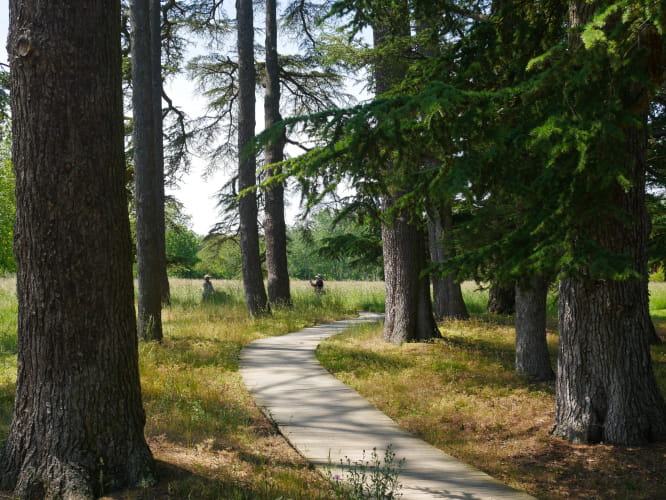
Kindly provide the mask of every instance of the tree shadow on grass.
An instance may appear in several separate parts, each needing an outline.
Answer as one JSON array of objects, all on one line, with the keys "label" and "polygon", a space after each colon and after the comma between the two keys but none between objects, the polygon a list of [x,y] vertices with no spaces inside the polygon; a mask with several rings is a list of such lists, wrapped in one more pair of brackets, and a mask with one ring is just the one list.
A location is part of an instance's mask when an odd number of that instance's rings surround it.
[{"label": "tree shadow on grass", "polygon": [[160,351],[152,350],[151,355],[156,363],[179,363],[194,368],[215,367],[223,371],[237,371],[240,352],[243,346],[238,341],[223,340],[191,336],[165,339],[163,343],[157,347]]},{"label": "tree shadow on grass", "polygon": [[398,371],[411,368],[417,365],[415,360],[407,360],[399,353],[395,354],[379,353],[365,349],[361,349],[354,347],[348,347],[338,344],[322,344],[317,349],[317,358],[322,361],[328,370],[333,373],[343,371],[355,373],[362,377],[368,373],[387,372]]},{"label": "tree shadow on grass", "polygon": [[[555,388],[553,381],[548,382],[536,381],[525,376],[520,375],[515,372],[515,348],[514,344],[498,343],[497,341],[475,338],[452,336],[444,337],[438,342],[466,352],[469,358],[479,361],[481,366],[495,367],[499,366],[505,375],[496,370],[483,371],[469,370],[469,380],[474,382],[480,387],[505,387],[509,389],[527,389],[531,391],[545,392],[554,394]],[[551,351],[550,355],[551,365],[556,361],[556,353]]]},{"label": "tree shadow on grass", "polygon": [[156,470],[158,481],[154,486],[114,492],[100,498],[100,500],[181,500],[186,499],[209,500],[225,499],[234,500],[254,500],[282,498],[298,498],[294,496],[285,496],[290,492],[283,492],[267,483],[242,481],[230,475],[219,474],[215,477],[210,477],[164,461],[156,461]]}]

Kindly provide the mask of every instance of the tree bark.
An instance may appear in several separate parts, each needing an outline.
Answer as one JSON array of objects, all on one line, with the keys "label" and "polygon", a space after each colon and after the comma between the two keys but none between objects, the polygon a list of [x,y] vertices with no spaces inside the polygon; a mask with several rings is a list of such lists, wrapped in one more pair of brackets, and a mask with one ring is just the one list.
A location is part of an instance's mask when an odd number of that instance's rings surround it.
[{"label": "tree bark", "polygon": [[[386,297],[386,310],[383,337],[385,341],[397,344],[416,341],[427,341],[440,336],[438,328],[433,316],[429,278],[421,275],[426,267],[426,234],[412,222],[407,214],[401,214],[390,224],[385,222],[382,227],[382,235],[385,275]],[[383,212],[385,213],[391,208],[385,204],[390,202],[385,199],[383,203]]]},{"label": "tree bark", "polygon": [[157,126],[154,119],[153,84],[153,74],[150,20],[150,0],[133,0],[131,6],[132,36],[132,70],[133,90],[132,97],[134,117],[133,135],[134,143],[136,223],[138,294],[138,334],[141,339],[161,341],[163,336],[161,315],[162,293],[162,277],[160,273],[160,227],[163,227],[163,217],[160,225],[160,213],[163,213],[163,200],[160,204],[158,181],[159,174],[157,164],[156,142]]},{"label": "tree bark", "polygon": [[13,491],[18,499],[93,499],[101,492],[135,485],[151,477],[153,462],[143,434],[145,418],[141,400],[131,266],[131,246],[127,207],[123,138],[119,2],[72,1],[67,3],[38,0],[11,0],[9,48],[12,77],[13,164],[16,172],[17,215],[15,249],[18,262],[17,285],[18,309],[18,367],[16,397],[9,434],[0,455],[0,489]]},{"label": "tree bark", "polygon": [[547,343],[546,330],[546,315],[548,284],[542,276],[536,276],[528,283],[516,287],[515,313],[516,347],[515,367],[517,372],[541,381],[553,380],[555,376],[551,366]]},{"label": "tree bark", "polygon": [[160,284],[160,293],[162,304],[168,305],[170,301],[170,288],[167,270],[166,245],[165,200],[165,185],[162,108],[162,95],[163,87],[161,57],[162,48],[161,13],[161,0],[150,0],[150,19],[152,102],[153,106],[155,166],[155,190],[157,198],[156,203],[157,214],[156,219],[159,226],[155,228],[158,238],[158,249]]},{"label": "tree bark", "polygon": [[[445,319],[455,319],[468,320],[469,316],[462,294],[460,283],[456,279],[456,273],[451,273],[443,277],[436,275],[432,276],[435,317],[437,321]],[[453,249],[447,248],[447,236],[453,227],[451,210],[447,206],[442,217],[436,213],[429,218],[428,229],[430,258],[434,264],[444,262],[454,255]]]},{"label": "tree bark", "polygon": [[[239,191],[241,192],[256,185],[256,160],[254,154],[246,152],[246,148],[255,135],[255,88],[256,80],[254,62],[254,29],[252,0],[236,0],[238,37],[237,42],[239,65],[238,73],[239,85],[238,101],[239,105],[238,133],[239,166],[238,175]],[[248,310],[251,315],[259,315],[268,311],[268,302],[264,286],[260,255],[258,225],[257,219],[258,213],[256,195],[254,191],[248,191],[241,196],[239,202],[240,236],[241,244],[242,270],[245,298]]]},{"label": "tree bark", "polygon": [[[644,277],[623,280],[597,279],[587,271],[578,276],[566,278],[560,282],[559,307],[559,322],[560,340],[558,356],[558,379],[556,391],[556,413],[553,434],[573,442],[606,442],[611,444],[632,445],[645,443],[666,438],[666,405],[655,380],[648,343],[649,317],[646,313]],[[647,277],[647,233],[648,216],[645,204],[645,185],[647,134],[644,126],[626,125],[624,131],[627,154],[626,178],[632,183],[628,189],[616,183],[608,187],[608,196],[617,212],[631,216],[630,224],[614,214],[589,220],[585,226],[586,236],[593,239],[602,248],[616,254],[629,256],[632,268],[638,276]],[[591,19],[596,3],[589,4],[582,0],[572,0],[569,5],[572,27],[576,28]],[[574,30],[570,39],[570,50],[583,50],[581,41]],[[642,96],[643,92],[632,92],[627,88],[627,95]],[[637,105],[633,111],[641,114],[644,110]]]},{"label": "tree bark", "polygon": [[497,282],[493,282],[489,290],[489,299],[487,307],[487,311],[490,313],[502,315],[510,315],[515,313],[515,302],[516,298],[515,293],[515,286],[512,284],[506,284]]},{"label": "tree bark", "polygon": [[[281,182],[275,184],[266,190],[265,197],[264,231],[266,251],[266,263],[268,278],[268,299],[271,304],[291,306],[290,285],[288,269],[286,227],[284,211],[284,187]],[[280,111],[280,87],[277,42],[277,29],[276,0],[266,0],[266,82],[264,106],[266,129],[281,120]],[[268,143],[265,153],[265,164],[270,165],[283,160],[284,135]],[[270,168],[266,170],[267,177],[278,173],[274,168]]]},{"label": "tree bark", "polygon": [[[403,342],[428,340],[439,336],[439,332],[433,316],[428,276],[422,277],[421,273],[425,270],[426,256],[426,235],[417,224],[420,219],[420,214],[411,214],[404,210],[396,214],[392,213],[395,202],[401,191],[400,186],[391,187],[395,194],[384,194],[382,201],[382,212],[384,216],[382,223],[382,239],[385,273],[386,299],[386,312],[383,338],[388,342],[398,344]],[[380,12],[382,17],[373,28],[374,48],[381,48],[397,38],[410,35],[410,17],[407,2],[401,1]],[[390,58],[380,58],[375,65],[374,73],[376,94],[382,94],[400,81],[405,73],[406,67],[404,62]]]}]

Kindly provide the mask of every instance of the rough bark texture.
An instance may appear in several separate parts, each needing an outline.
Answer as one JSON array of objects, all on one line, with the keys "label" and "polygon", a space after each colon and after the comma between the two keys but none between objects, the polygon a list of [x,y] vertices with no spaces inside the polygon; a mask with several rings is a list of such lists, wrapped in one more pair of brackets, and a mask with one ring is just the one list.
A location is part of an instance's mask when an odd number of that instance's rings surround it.
[{"label": "rough bark texture", "polygon": [[[392,213],[396,195],[385,194],[382,201],[382,212],[385,216],[382,226],[382,241],[384,260],[386,295],[386,313],[383,337],[386,341],[398,344],[403,342],[428,340],[440,336],[433,314],[428,277],[420,277],[425,268],[427,235],[414,223],[420,219],[420,215],[403,212],[396,214]],[[379,20],[373,28],[374,47],[380,48],[396,37],[408,36],[410,32],[410,23],[409,10],[406,2],[399,2],[380,12],[384,18]],[[376,93],[380,94],[388,90],[404,76],[406,70],[405,63],[393,58],[385,58],[377,61],[374,71]],[[392,187],[396,193],[400,193],[400,186]]]},{"label": "rough bark texture", "polygon": [[[247,154],[246,147],[255,136],[255,84],[253,18],[252,0],[236,0],[238,37],[237,42],[239,65],[238,75],[239,85],[238,149],[240,153],[238,178],[240,192],[256,185],[256,160],[253,154]],[[256,196],[255,192],[248,192],[239,199],[239,214],[243,281],[246,304],[251,315],[259,315],[269,310],[263,279],[260,256],[258,224],[257,220],[258,212]]]},{"label": "rough bark texture", "polygon": [[17,211],[15,253],[17,258],[18,332],[18,370],[16,396],[9,436],[0,454],[0,490],[13,490],[19,499],[93,499],[103,490],[132,486],[151,476],[152,458],[143,435],[145,418],[141,400],[131,266],[131,246],[127,208],[123,146],[119,2],[12,0],[9,47],[12,77],[13,164],[16,172]]},{"label": "rough bark texture", "polygon": [[[288,270],[286,229],[284,210],[284,188],[282,183],[278,183],[266,190],[265,195],[264,231],[266,251],[266,263],[268,278],[268,297],[271,304],[291,306],[290,285]],[[280,88],[277,43],[277,27],[276,0],[266,0],[266,82],[264,106],[266,129],[280,121]],[[269,143],[265,152],[265,164],[269,165],[283,160],[284,136]],[[275,175],[275,170],[271,168],[266,170],[266,176]]]},{"label": "rough bark texture", "polygon": [[161,28],[161,0],[150,0],[151,65],[152,97],[154,132],[155,164],[155,176],[156,208],[158,212],[156,218],[159,226],[155,229],[158,237],[158,249],[160,284],[161,302],[167,306],[170,302],[170,288],[167,271],[165,209],[165,185],[162,106],[162,94],[163,86],[161,53],[162,49]]},{"label": "rough bark texture", "polygon": [[163,335],[161,315],[162,295],[162,276],[160,272],[160,228],[165,227],[160,222],[160,213],[163,213],[163,205],[160,201],[157,179],[159,175],[156,158],[155,136],[157,132],[154,117],[151,38],[150,21],[150,0],[133,0],[131,4],[132,38],[132,53],[133,105],[134,123],[133,127],[134,147],[137,259],[138,293],[138,336],[147,340],[161,340]]},{"label": "rough bark texture", "polygon": [[[460,283],[456,279],[455,272],[442,277],[436,275],[432,277],[435,317],[439,321],[445,319],[470,319],[462,294]],[[453,226],[451,210],[449,209],[444,211],[443,215],[435,214],[430,217],[428,226],[429,246],[430,256],[433,263],[444,262],[453,256],[453,250],[447,248],[447,235]]]},{"label": "rough bark texture", "polygon": [[[666,438],[666,407],[654,377],[648,342],[649,322],[643,303],[643,279],[631,279],[623,281],[603,280],[582,277],[565,279],[560,283],[559,306],[559,321],[560,339],[558,359],[557,403],[554,434],[574,442],[606,442],[616,444],[639,444]],[[644,201],[645,178],[644,147],[645,131],[627,130],[629,146],[634,152],[635,164],[631,170],[634,187],[626,192],[619,186],[615,187],[614,198],[617,207],[634,216],[633,224],[627,225],[611,218],[601,218],[596,226],[589,228],[591,235],[605,248],[632,256],[634,269],[642,274],[646,273],[647,223],[648,217]]]},{"label": "rough bark texture", "polygon": [[[584,274],[561,280],[559,299],[559,329],[560,335],[554,435],[576,442],[605,442],[613,444],[640,444],[666,438],[666,406],[655,380],[648,343],[648,316],[645,311],[645,279],[601,280]],[[588,236],[592,238],[604,249],[630,257],[633,270],[641,276],[647,276],[647,234],[648,214],[645,206],[646,132],[645,127],[627,126],[624,131],[627,151],[627,178],[633,186],[626,190],[617,183],[608,187],[608,197],[618,212],[631,216],[631,224],[611,215],[590,220],[585,228]],[[574,27],[589,20],[596,5],[579,0],[571,0],[570,5],[570,19]],[[580,42],[575,36],[569,41],[572,50],[580,49]]]},{"label": "rough bark texture", "polygon": [[[408,216],[398,216],[392,224],[385,223],[382,228],[382,233],[386,294],[386,310],[383,336],[385,341],[397,344],[413,341],[426,341],[440,336],[436,323],[433,316],[429,280],[427,276],[421,277],[421,273],[425,270],[426,256],[426,235],[414,224],[410,222]],[[384,211],[389,210],[384,199]]]},{"label": "rough bark texture", "polygon": [[508,284],[493,282],[489,290],[489,299],[487,307],[487,311],[490,313],[504,315],[510,315],[515,313],[515,302],[516,298],[515,293],[515,288],[513,284]]},{"label": "rough bark texture", "polygon": [[555,378],[551,365],[546,339],[546,314],[548,285],[542,276],[536,276],[528,283],[516,287],[515,313],[516,347],[515,367],[517,372],[542,381],[551,380]]}]

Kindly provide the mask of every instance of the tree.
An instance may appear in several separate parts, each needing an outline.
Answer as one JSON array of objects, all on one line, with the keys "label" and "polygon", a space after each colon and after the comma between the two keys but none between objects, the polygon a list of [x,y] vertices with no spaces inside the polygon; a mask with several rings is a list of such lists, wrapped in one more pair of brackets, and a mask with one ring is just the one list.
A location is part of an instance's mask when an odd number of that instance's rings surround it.
[{"label": "tree", "polygon": [[[443,276],[436,273],[432,275],[435,316],[438,321],[447,318],[466,320],[470,317],[463,299],[461,287],[454,272],[450,272]],[[444,263],[455,255],[452,243],[453,213],[450,206],[447,204],[441,211],[431,211],[428,220],[428,235],[430,258],[435,265]]]},{"label": "tree", "polygon": [[256,182],[256,159],[249,146],[255,135],[255,93],[256,79],[254,63],[254,31],[252,0],[236,0],[237,22],[238,76],[238,149],[239,153],[238,164],[238,185],[240,193],[239,208],[240,233],[244,289],[247,308],[251,315],[258,315],[268,312],[268,301],[264,285],[260,258],[258,225],[257,221],[258,211],[255,188]]},{"label": "tree", "polygon": [[16,236],[18,319],[18,370],[16,396],[8,437],[0,454],[0,490],[12,489],[18,499],[48,498],[93,499],[103,490],[127,487],[151,480],[153,461],[143,433],[145,418],[141,400],[131,264],[131,247],[126,198],[122,111],[119,2],[72,2],[12,1],[10,5],[10,32],[8,44],[12,77],[13,163],[16,174],[17,231]]},{"label": "tree", "polygon": [[158,259],[158,269],[160,284],[160,295],[162,303],[166,304],[170,303],[170,289],[167,271],[166,240],[165,211],[165,178],[163,132],[162,97],[163,91],[162,68],[162,51],[161,4],[160,0],[150,0],[149,11],[150,39],[151,90],[154,142],[154,157],[155,165],[154,169],[155,197],[155,208],[157,212],[155,219],[158,225],[154,230],[158,238],[156,259]]},{"label": "tree", "polygon": [[[264,232],[266,251],[266,265],[268,276],[268,299],[273,304],[291,306],[291,301],[287,257],[286,225],[284,211],[284,188],[283,183],[278,181],[270,185],[265,191]],[[275,0],[266,0],[266,39],[265,50],[266,54],[265,71],[265,94],[264,105],[265,123],[266,129],[281,120],[280,111],[280,85],[277,42],[277,12]],[[269,166],[282,161],[284,156],[283,151],[286,138],[284,132],[268,144],[265,150],[265,164]],[[280,171],[274,167],[270,167],[266,170],[265,175],[272,176]]]},{"label": "tree", "polygon": [[[382,236],[386,289],[386,314],[383,337],[386,341],[397,344],[407,341],[429,340],[440,335],[432,313],[429,278],[424,274],[426,259],[426,236],[421,218],[415,210],[397,206],[397,199],[401,197],[406,188],[400,185],[389,186],[388,191],[383,194],[382,209],[384,216],[382,231]],[[385,12],[377,13],[373,27],[373,37],[376,49],[380,51],[387,49],[389,45],[405,43],[401,40],[409,36],[410,13],[406,2],[399,1],[389,6],[382,6]],[[397,85],[406,72],[405,60],[389,60],[386,53],[379,56],[374,75],[376,92],[380,95],[390,90],[392,86]],[[392,164],[387,168],[396,168]],[[386,52],[391,55],[391,49]]]},{"label": "tree", "polygon": [[516,298],[515,285],[512,283],[505,283],[497,281],[493,281],[489,289],[489,298],[487,308],[487,312],[500,315],[509,315],[514,314]]},{"label": "tree", "polygon": [[[597,161],[602,158],[611,161],[603,167],[610,168],[618,175],[614,181],[603,183],[595,193],[608,207],[605,217],[585,217],[578,228],[580,241],[587,242],[587,250],[603,255],[620,256],[625,274],[611,273],[593,265],[583,266],[577,274],[563,279],[560,284],[559,302],[560,332],[556,413],[553,434],[574,442],[604,442],[616,444],[638,444],[666,438],[666,406],[655,380],[648,343],[649,319],[643,302],[647,260],[647,214],[645,202],[645,186],[647,139],[644,118],[649,103],[650,79],[663,84],[664,34],[648,21],[649,12],[636,6],[625,11],[622,19],[598,2],[571,0],[569,4],[570,33],[569,46],[575,69],[586,71],[590,66],[612,69],[612,78],[602,87],[589,88],[587,81],[576,89],[573,112],[589,114],[585,100],[593,92],[598,93],[614,105],[618,117],[616,135],[600,136],[598,146],[587,153]],[[605,30],[620,23],[624,30],[609,33]],[[644,26],[637,34],[630,27],[637,24]],[[639,40],[645,49],[638,51],[635,45]],[[613,38],[614,46],[604,44]]]},{"label": "tree", "polygon": [[196,256],[201,248],[200,238],[189,228],[190,221],[190,217],[182,213],[182,205],[173,199],[169,199],[169,202],[165,208],[167,216],[166,221],[167,230],[165,235],[166,243],[166,254],[168,267],[170,274],[183,278],[192,278],[196,276],[195,268],[200,259]]},{"label": "tree", "polygon": [[290,275],[302,279],[311,279],[316,274],[321,274],[325,279],[344,280],[376,280],[382,278],[382,257],[381,228],[377,217],[368,218],[357,212],[355,207],[345,206],[339,209],[325,208],[312,213],[308,219],[297,224],[288,232]]},{"label": "tree", "polygon": [[536,276],[527,282],[516,285],[515,302],[516,351],[515,366],[517,372],[541,381],[554,380],[555,376],[551,366],[547,343],[546,330],[546,321],[548,284],[543,276]]},{"label": "tree", "polygon": [[155,119],[155,109],[153,77],[153,51],[151,29],[151,0],[133,0],[131,4],[132,37],[131,41],[132,55],[132,76],[133,88],[132,99],[134,119],[133,131],[134,141],[134,165],[136,219],[138,294],[138,334],[142,339],[161,341],[163,335],[161,313],[163,287],[161,269],[167,263],[161,256],[164,234],[163,205],[160,193],[163,189],[163,175],[160,187],[157,145],[156,141],[158,124]]}]

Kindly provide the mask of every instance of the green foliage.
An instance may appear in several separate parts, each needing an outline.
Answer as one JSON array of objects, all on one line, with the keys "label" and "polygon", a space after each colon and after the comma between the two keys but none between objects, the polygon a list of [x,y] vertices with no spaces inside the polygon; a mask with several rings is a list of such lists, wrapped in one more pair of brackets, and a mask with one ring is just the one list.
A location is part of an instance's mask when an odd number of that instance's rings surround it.
[{"label": "green foliage", "polygon": [[200,276],[207,274],[220,279],[239,279],[242,274],[242,266],[239,242],[233,236],[217,235],[210,235],[203,240],[201,248],[197,254],[198,263],[194,267],[196,274]]},{"label": "green foliage", "polygon": [[362,459],[352,461],[349,457],[345,457],[346,461],[341,458],[339,467],[343,475],[331,473],[332,466],[329,462],[327,469],[327,475],[333,486],[338,498],[346,500],[392,500],[401,498],[399,478],[400,470],[404,464],[404,459],[396,459],[396,455],[389,443],[382,458],[374,447],[368,460],[364,449]]},{"label": "green foliage", "polygon": [[349,219],[337,220],[336,214],[333,210],[325,209],[318,212],[308,221],[294,227],[288,233],[288,247],[290,275],[300,279],[310,279],[316,274],[322,274],[325,280],[349,280],[376,279],[381,276],[381,237],[377,226],[369,223],[360,225]]},{"label": "green foliage", "polygon": [[[536,272],[572,274],[588,271],[599,278],[624,279],[635,275],[627,256],[617,255],[599,245],[588,229],[601,220],[628,227],[634,222],[615,206],[614,190],[631,190],[634,160],[625,136],[628,129],[641,127],[641,118],[661,79],[650,57],[657,58],[665,36],[654,31],[663,27],[663,8],[655,3],[627,0],[602,4],[592,23],[582,28],[583,41],[579,50],[567,42],[567,3],[558,1],[511,3],[489,17],[483,9],[457,13],[472,19],[485,17],[485,22],[464,24],[451,35],[451,25],[441,22],[435,54],[410,59],[410,70],[400,84],[371,102],[344,110],[333,110],[285,122],[289,126],[303,126],[322,145],[287,163],[287,171],[306,185],[319,178],[327,191],[342,178],[359,187],[371,186],[377,194],[389,192],[389,186],[409,186],[393,208],[424,212],[431,206],[454,199],[463,200],[471,217],[464,230],[474,245],[461,247],[465,252],[449,264],[464,275],[492,272],[500,276],[525,276]],[[378,19],[372,3],[351,1],[336,1],[335,12],[353,16],[353,28],[371,25]],[[489,222],[497,228],[494,239],[486,234]],[[442,8],[443,2],[433,2],[433,9]]]},{"label": "green foliage", "polygon": [[[13,245],[14,225],[16,206],[14,191],[15,180],[11,161],[10,144],[9,139],[6,135],[0,134],[4,138],[0,139],[0,274],[11,272],[15,272],[16,266],[13,255]],[[4,127],[0,124],[0,131]]]},{"label": "green foliage", "polygon": [[196,276],[195,267],[199,260],[197,254],[202,246],[198,236],[189,228],[190,221],[190,217],[182,213],[182,205],[172,200],[167,204],[165,208],[166,229],[165,236],[167,263],[169,274],[181,278],[191,278]]}]

